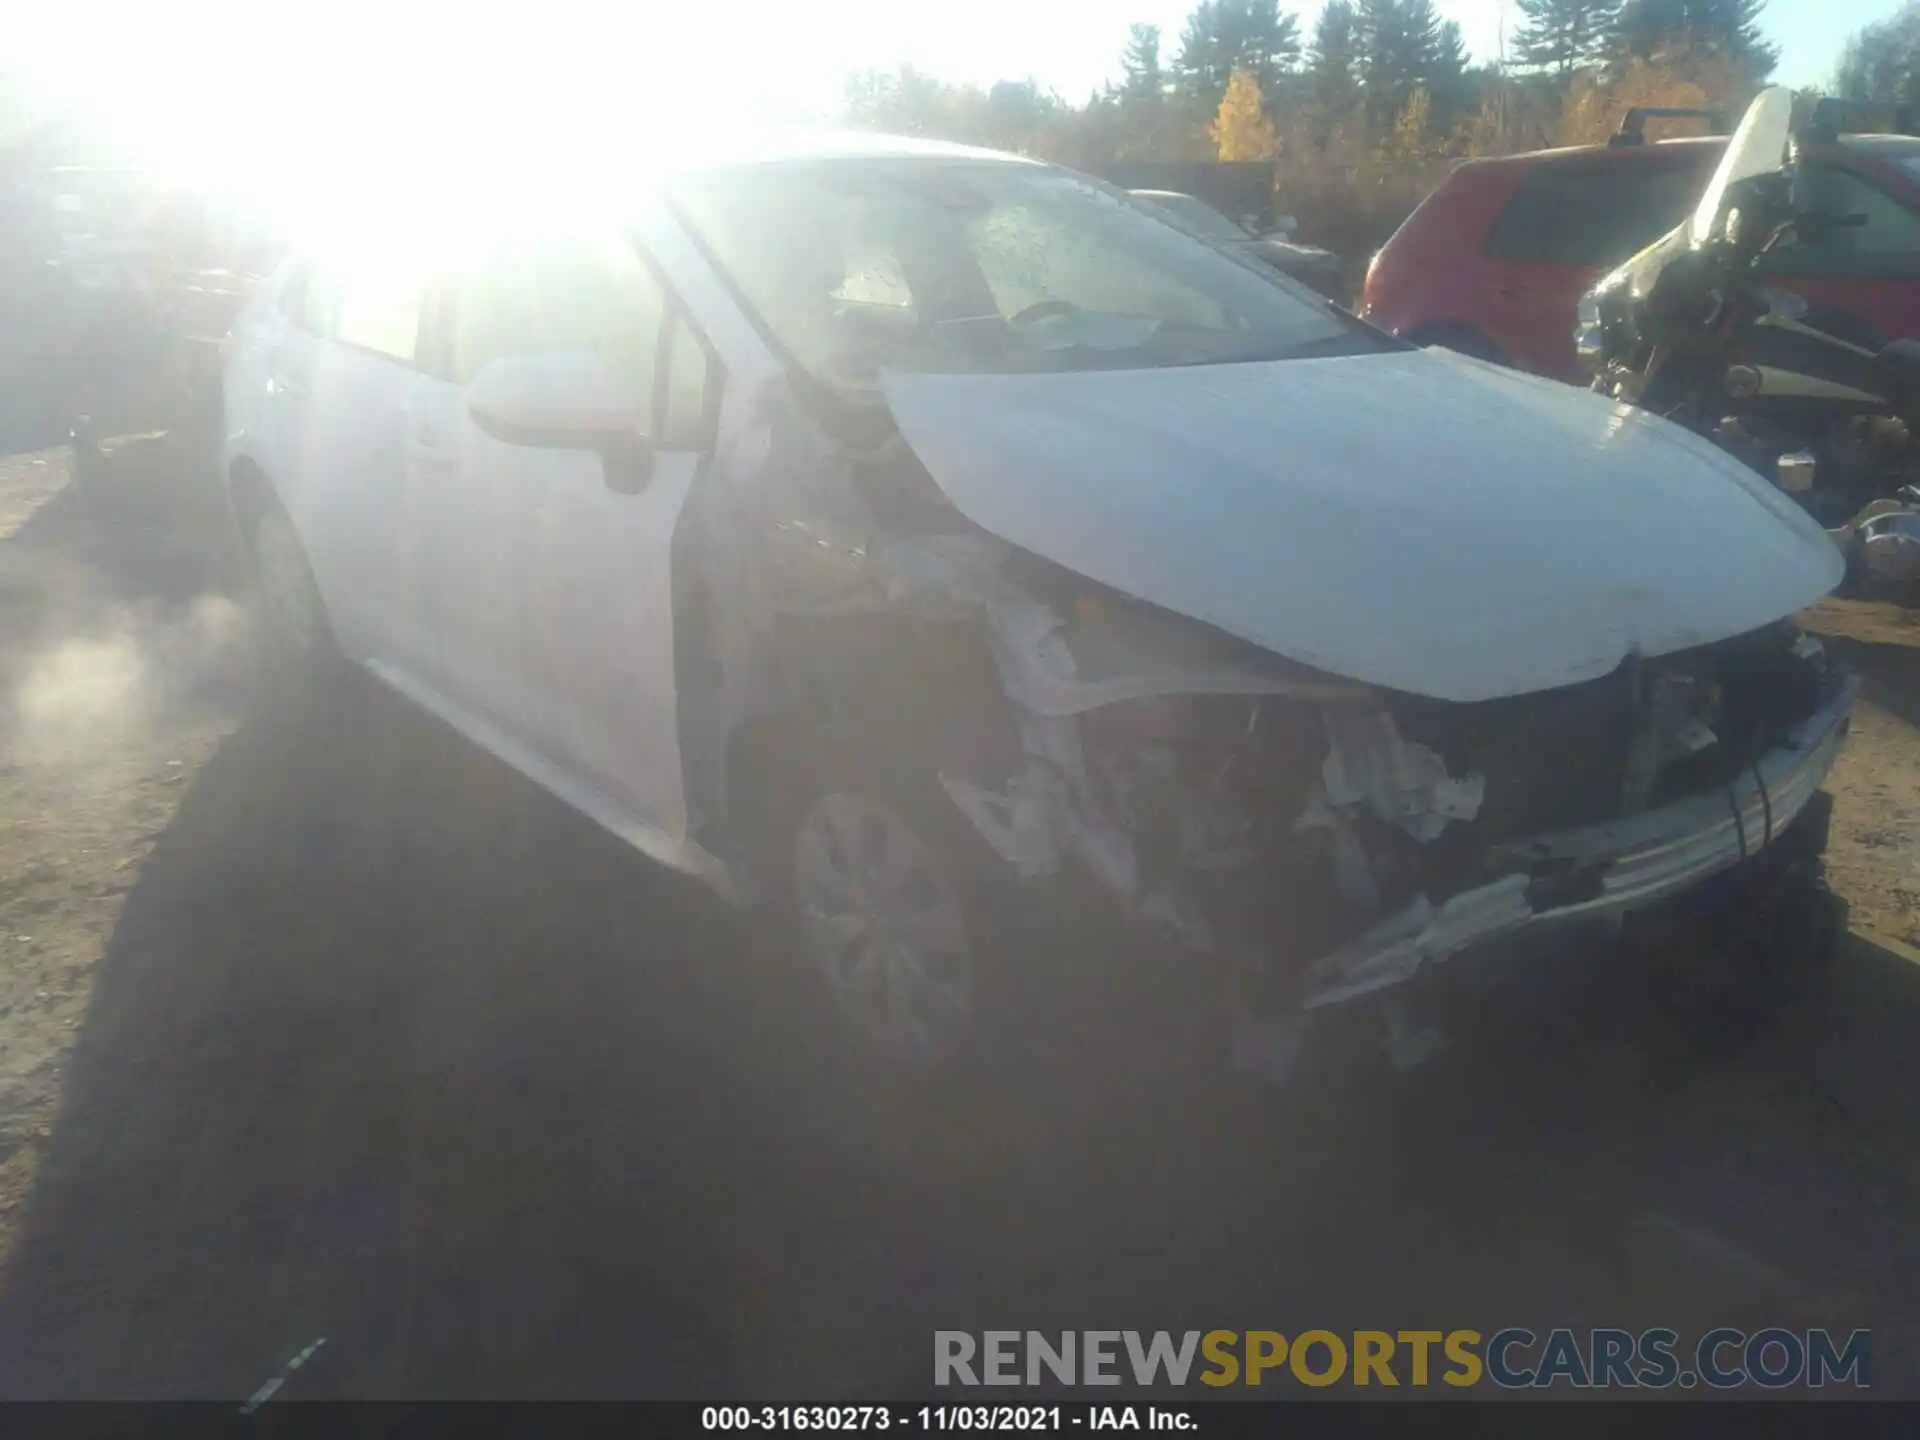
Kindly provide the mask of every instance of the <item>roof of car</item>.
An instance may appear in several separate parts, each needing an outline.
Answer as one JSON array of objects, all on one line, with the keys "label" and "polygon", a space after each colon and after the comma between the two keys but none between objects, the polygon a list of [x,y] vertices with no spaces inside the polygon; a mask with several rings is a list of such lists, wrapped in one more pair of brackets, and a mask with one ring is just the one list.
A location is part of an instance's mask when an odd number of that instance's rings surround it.
[{"label": "roof of car", "polygon": [[1718,135],[1669,138],[1649,143],[1614,147],[1603,143],[1551,148],[1503,156],[1479,157],[1465,162],[1470,165],[1526,165],[1557,162],[1586,156],[1605,155],[1625,158],[1667,155],[1694,150],[1705,152],[1716,146],[1724,146],[1727,137]]},{"label": "roof of car", "polygon": [[[1707,135],[1668,138],[1649,143],[1618,146],[1595,144],[1551,148],[1502,156],[1476,157],[1463,162],[1461,166],[1525,166],[1545,163],[1549,164],[1604,154],[1631,162],[1633,157],[1655,157],[1694,150],[1703,155],[1726,144],[1727,136]],[[1838,137],[1841,145],[1873,154],[1896,158],[1920,154],[1920,138],[1893,134],[1844,134]]]},{"label": "roof of car", "polygon": [[[1041,167],[1044,163],[1013,154],[941,141],[817,127],[730,131],[651,155],[629,169],[623,183],[602,185],[582,199],[575,179],[584,171],[594,171],[598,156],[575,156],[524,182],[510,196],[511,221],[501,227],[523,238],[530,233],[559,233],[578,223],[602,224],[647,205],[665,185],[704,174],[814,162],[953,163]],[[460,176],[442,187],[418,186],[404,201],[418,225],[397,223],[394,202],[387,201],[377,220],[326,236],[326,246],[344,253],[391,249],[391,234],[410,229],[429,236],[444,234],[453,215],[463,217],[457,227],[469,239],[502,222],[495,203],[482,203],[468,213],[461,202],[474,189]],[[539,186],[540,204],[529,204],[527,186]],[[294,248],[308,254],[310,248],[295,241]]]},{"label": "roof of car", "polygon": [[799,127],[734,135],[676,157],[675,170],[684,170],[819,160],[892,159],[960,160],[1030,164],[1038,162],[1005,152],[935,140],[829,128]]},{"label": "roof of car", "polygon": [[1864,134],[1852,135],[1844,134],[1838,137],[1841,144],[1873,154],[1895,158],[1902,158],[1920,154],[1920,137],[1891,134]]}]

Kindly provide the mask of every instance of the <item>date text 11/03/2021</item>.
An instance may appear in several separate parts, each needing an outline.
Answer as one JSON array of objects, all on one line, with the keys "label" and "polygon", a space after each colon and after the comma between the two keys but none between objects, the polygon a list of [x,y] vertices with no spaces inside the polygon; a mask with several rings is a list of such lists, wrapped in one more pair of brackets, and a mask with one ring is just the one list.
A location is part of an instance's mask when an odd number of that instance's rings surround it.
[{"label": "date text 11/03/2021", "polygon": [[940,1405],[916,1407],[876,1405],[706,1406],[700,1412],[703,1431],[902,1431],[910,1433],[1105,1430],[1191,1431],[1199,1427],[1191,1412],[1177,1407],[1142,1404],[1095,1405],[1082,1403],[1061,1405]]}]

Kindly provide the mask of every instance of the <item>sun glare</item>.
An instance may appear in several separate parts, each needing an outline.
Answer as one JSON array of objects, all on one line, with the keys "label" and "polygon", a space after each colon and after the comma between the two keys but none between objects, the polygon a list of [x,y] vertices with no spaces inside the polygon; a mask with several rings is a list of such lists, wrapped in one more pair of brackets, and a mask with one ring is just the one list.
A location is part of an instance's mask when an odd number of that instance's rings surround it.
[{"label": "sun glare", "polygon": [[[572,208],[612,207],[673,158],[668,148],[690,135],[712,140],[707,82],[659,57],[677,53],[671,14],[590,6],[571,0],[540,6],[538,26],[521,17],[489,28],[470,6],[357,0],[295,13],[203,1],[183,5],[44,15],[8,35],[0,61],[167,183],[215,195],[305,249],[393,251],[420,245],[439,251]],[[109,48],[87,43],[110,22],[125,39]]]}]

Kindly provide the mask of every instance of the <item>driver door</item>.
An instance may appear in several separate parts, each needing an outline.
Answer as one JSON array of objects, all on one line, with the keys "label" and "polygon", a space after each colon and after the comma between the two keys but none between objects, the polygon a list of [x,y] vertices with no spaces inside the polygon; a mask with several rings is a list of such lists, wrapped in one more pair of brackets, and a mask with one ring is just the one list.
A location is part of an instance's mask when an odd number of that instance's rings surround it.
[{"label": "driver door", "polygon": [[[679,839],[686,833],[675,680],[672,548],[683,501],[709,449],[704,428],[710,361],[655,272],[630,240],[571,239],[498,256],[450,286],[445,362],[454,401],[429,418],[430,441],[449,452],[432,471],[444,495],[439,551],[424,571],[430,591],[419,598],[459,663],[441,672],[459,705],[479,713],[479,730],[503,736],[506,756],[603,821]],[[612,473],[596,450],[507,444],[482,432],[457,396],[494,359],[561,352],[593,354],[637,397],[653,453],[640,484]]]}]

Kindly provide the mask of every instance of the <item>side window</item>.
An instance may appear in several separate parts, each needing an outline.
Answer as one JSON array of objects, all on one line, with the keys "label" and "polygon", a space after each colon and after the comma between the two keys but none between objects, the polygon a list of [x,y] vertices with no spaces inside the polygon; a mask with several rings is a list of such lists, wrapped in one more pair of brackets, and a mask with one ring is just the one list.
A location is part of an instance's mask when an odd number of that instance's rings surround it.
[{"label": "side window", "polygon": [[1840,278],[1920,278],[1920,217],[1862,176],[1831,166],[1809,165],[1801,178],[1801,199],[1809,209],[1828,215],[1865,216],[1864,225],[1831,229],[1810,240],[1798,240],[1771,253],[1765,265],[1769,273]]},{"label": "side window", "polygon": [[1489,228],[1483,250],[1489,257],[1500,260],[1527,263],[1545,262],[1553,220],[1554,186],[1541,169],[1535,169],[1525,174]]},{"label": "side window", "polygon": [[1698,165],[1634,162],[1605,165],[1538,165],[1532,168],[1489,230],[1485,252],[1493,258],[1512,261],[1596,267],[1616,265],[1682,222],[1708,177]]},{"label": "side window", "polygon": [[704,450],[710,448],[713,411],[718,398],[717,367],[702,341],[680,315],[670,318],[666,357],[666,376],[663,388],[664,415],[657,429],[657,441],[663,449]]},{"label": "side window", "polygon": [[321,338],[335,338],[342,295],[330,272],[309,263],[292,276],[281,298],[282,311],[298,326]]},{"label": "side window", "polygon": [[413,277],[378,275],[348,277],[333,302],[332,337],[346,344],[411,365],[415,360],[424,302],[424,287]]},{"label": "side window", "polygon": [[658,282],[630,244],[576,240],[498,256],[459,282],[451,320],[448,363],[451,380],[465,385],[488,364],[505,357],[569,351],[594,353],[643,400],[650,414],[667,300]]}]

